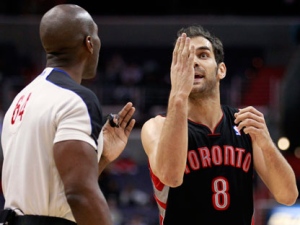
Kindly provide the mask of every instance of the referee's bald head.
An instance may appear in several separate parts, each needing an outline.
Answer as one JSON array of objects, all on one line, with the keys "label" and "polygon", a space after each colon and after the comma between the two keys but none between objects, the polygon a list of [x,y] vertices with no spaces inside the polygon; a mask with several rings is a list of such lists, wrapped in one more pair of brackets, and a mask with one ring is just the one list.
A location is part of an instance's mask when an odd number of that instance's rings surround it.
[{"label": "referee's bald head", "polygon": [[55,6],[45,13],[42,18],[40,24],[40,38],[47,55],[47,66],[54,67],[69,68],[84,62],[85,61],[89,63],[81,64],[84,68],[83,78],[91,78],[94,76],[98,61],[98,57],[101,45],[100,39],[98,36],[98,28],[91,15],[83,8],[74,4],[60,4]]}]

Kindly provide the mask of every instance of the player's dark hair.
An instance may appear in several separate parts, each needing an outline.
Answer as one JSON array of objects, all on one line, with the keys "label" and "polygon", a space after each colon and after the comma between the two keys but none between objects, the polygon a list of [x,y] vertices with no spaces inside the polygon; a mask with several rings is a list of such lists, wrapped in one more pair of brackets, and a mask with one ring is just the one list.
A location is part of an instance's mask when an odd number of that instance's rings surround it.
[{"label": "player's dark hair", "polygon": [[187,36],[191,38],[201,36],[207,39],[212,45],[213,50],[217,64],[224,62],[224,52],[223,45],[220,39],[213,35],[207,30],[202,27],[203,26],[197,25],[191,25],[193,26],[184,27],[180,29],[177,33],[178,38],[182,33],[186,33]]}]

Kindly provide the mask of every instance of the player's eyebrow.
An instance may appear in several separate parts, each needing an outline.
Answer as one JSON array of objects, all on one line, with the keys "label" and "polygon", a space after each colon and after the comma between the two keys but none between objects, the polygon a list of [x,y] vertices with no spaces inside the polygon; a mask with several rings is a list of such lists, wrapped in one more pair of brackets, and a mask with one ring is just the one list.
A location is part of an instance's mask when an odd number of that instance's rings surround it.
[{"label": "player's eyebrow", "polygon": [[205,46],[201,46],[195,49],[198,50],[206,50],[211,51],[211,49],[209,47]]}]

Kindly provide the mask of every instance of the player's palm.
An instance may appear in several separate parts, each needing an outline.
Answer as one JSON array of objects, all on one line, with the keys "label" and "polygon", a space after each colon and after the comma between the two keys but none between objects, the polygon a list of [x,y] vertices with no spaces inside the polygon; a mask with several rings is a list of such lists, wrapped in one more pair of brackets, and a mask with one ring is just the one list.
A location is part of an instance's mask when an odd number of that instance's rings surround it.
[{"label": "player's palm", "polygon": [[189,94],[191,91],[193,86],[194,78],[194,59],[195,51],[194,46],[190,46],[190,39],[184,34],[179,38],[178,38],[177,42],[173,51],[173,57],[171,67],[171,77],[172,91]]}]

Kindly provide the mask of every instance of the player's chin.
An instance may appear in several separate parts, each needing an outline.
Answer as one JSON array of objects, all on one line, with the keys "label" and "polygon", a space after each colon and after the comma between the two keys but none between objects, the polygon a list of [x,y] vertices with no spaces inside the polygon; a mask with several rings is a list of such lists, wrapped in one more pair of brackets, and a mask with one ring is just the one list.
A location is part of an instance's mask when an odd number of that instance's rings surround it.
[{"label": "player's chin", "polygon": [[193,90],[199,90],[200,88],[200,91],[203,87],[203,83],[198,81],[194,81],[193,86]]},{"label": "player's chin", "polygon": [[194,88],[195,87],[199,87],[198,88],[202,86],[203,84],[203,80],[201,79],[195,79],[193,83]]}]

